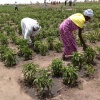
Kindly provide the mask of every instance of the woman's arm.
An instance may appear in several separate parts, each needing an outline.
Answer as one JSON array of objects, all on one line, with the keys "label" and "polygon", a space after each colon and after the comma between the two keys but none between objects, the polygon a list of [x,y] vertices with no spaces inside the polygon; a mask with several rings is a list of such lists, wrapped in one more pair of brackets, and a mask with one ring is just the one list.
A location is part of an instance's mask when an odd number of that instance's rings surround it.
[{"label": "woman's arm", "polygon": [[25,39],[29,40],[28,41],[27,40],[28,44],[32,44],[32,41],[29,35],[31,34],[29,30],[27,30],[29,29],[25,30],[24,39]]},{"label": "woman's arm", "polygon": [[81,42],[83,46],[83,50],[86,50],[87,47],[83,39],[82,34],[82,30],[84,29],[80,28],[79,29],[78,35]]}]

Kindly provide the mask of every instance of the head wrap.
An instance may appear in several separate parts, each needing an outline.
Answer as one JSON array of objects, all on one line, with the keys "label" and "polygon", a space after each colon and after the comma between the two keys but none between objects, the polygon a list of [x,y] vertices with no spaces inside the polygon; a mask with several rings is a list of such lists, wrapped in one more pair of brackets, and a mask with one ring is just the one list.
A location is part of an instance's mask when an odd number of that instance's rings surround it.
[{"label": "head wrap", "polygon": [[35,30],[37,30],[41,28],[41,26],[37,23],[35,24],[33,25],[35,26],[33,26]]},{"label": "head wrap", "polygon": [[88,9],[83,12],[84,15],[89,17],[92,18],[94,14],[93,15],[93,10],[92,9]]}]

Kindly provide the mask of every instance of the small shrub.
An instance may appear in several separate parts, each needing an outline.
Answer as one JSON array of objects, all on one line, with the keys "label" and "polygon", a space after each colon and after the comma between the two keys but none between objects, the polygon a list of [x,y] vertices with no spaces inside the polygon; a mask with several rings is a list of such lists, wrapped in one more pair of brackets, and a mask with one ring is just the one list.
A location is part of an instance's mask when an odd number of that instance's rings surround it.
[{"label": "small shrub", "polygon": [[8,36],[12,30],[10,26],[11,25],[7,25],[5,26],[5,30],[7,34]]},{"label": "small shrub", "polygon": [[[52,88],[53,82],[52,79],[50,78],[50,74],[48,73],[47,70],[43,69],[39,71],[39,75],[38,76],[36,76],[36,78],[35,78],[34,83],[37,88],[38,93],[40,94],[40,96],[42,96],[43,97],[46,93],[52,93],[50,92],[50,88]],[[46,90],[48,90],[46,91]],[[47,92],[48,91],[48,92]]]},{"label": "small shrub", "polygon": [[37,54],[38,53],[40,52],[39,47],[41,43],[41,41],[35,41],[34,44],[34,50]]},{"label": "small shrub", "polygon": [[50,67],[52,71],[52,75],[58,77],[62,76],[62,73],[63,63],[61,59],[56,58],[56,59],[53,60],[51,65],[50,66]]},{"label": "small shrub", "polygon": [[95,34],[91,33],[90,32],[89,39],[91,43],[95,43],[96,41],[96,39]]},{"label": "small shrub", "polygon": [[73,65],[68,65],[70,66],[66,66],[64,69],[63,78],[63,82],[65,85],[74,86],[76,85],[76,82],[78,78],[77,69],[78,68],[71,66]]},{"label": "small shrub", "polygon": [[15,54],[13,50],[9,48],[8,50],[7,48],[7,52],[6,50],[3,56],[5,65],[9,67],[11,67],[15,65],[16,65],[16,58]]},{"label": "small shrub", "polygon": [[100,59],[100,47],[98,45],[96,48],[97,52],[96,57],[99,61]]},{"label": "small shrub", "polygon": [[19,43],[20,47],[27,46],[29,45],[26,45],[28,40],[26,39],[20,39]]},{"label": "small shrub", "polygon": [[0,34],[0,44],[2,45],[6,45],[7,47],[8,43],[8,39],[6,35],[2,34]]},{"label": "small shrub", "polygon": [[42,56],[45,56],[48,51],[48,46],[46,44],[42,43],[39,45],[39,51]]},{"label": "small shrub", "polygon": [[23,70],[22,71],[24,75],[24,78],[27,83],[33,84],[33,82],[36,76],[36,73],[38,69],[38,65],[32,63],[28,63],[24,65],[23,66]]},{"label": "small shrub", "polygon": [[61,52],[62,50],[62,42],[58,41],[54,44],[54,50],[57,52]]},{"label": "small shrub", "polygon": [[90,63],[94,62],[94,58],[96,53],[95,50],[94,51],[91,47],[87,47],[89,48],[86,48],[85,53],[84,51],[86,59],[88,63]]},{"label": "small shrub", "polygon": [[5,45],[1,45],[0,48],[0,57],[1,61],[4,61],[4,54],[7,50],[8,52],[8,47]]},{"label": "small shrub", "polygon": [[54,38],[52,36],[48,36],[50,37],[47,37],[47,41],[48,47],[49,50],[53,50],[53,46]]},{"label": "small shrub", "polygon": [[73,53],[72,58],[72,62],[74,66],[78,66],[79,68],[79,69],[83,67],[84,64],[86,64],[86,59],[84,55],[80,53],[74,52]]},{"label": "small shrub", "polygon": [[32,51],[29,47],[28,49],[28,46],[24,46],[18,49],[20,49],[19,53],[20,51],[20,53],[24,58],[24,60],[28,60],[32,59]]},{"label": "small shrub", "polygon": [[84,67],[86,71],[86,75],[90,77],[94,74],[95,70],[92,66],[93,65],[87,65],[89,64],[85,65]]},{"label": "small shrub", "polygon": [[81,47],[82,45],[82,44],[79,39],[76,41],[78,46]]},{"label": "small shrub", "polygon": [[97,46],[96,49],[99,55],[100,55],[100,46]]},{"label": "small shrub", "polygon": [[13,43],[14,42],[15,44],[16,36],[14,32],[11,32],[9,36]]},{"label": "small shrub", "polygon": [[14,45],[19,45],[21,40],[19,37],[15,37],[14,43],[16,44]]}]

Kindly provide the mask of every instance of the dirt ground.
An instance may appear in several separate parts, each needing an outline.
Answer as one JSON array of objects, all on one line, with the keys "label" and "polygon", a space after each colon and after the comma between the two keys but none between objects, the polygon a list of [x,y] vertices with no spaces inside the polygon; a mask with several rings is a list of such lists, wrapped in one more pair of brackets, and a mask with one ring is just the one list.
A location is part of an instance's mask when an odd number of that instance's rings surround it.
[{"label": "dirt ground", "polygon": [[[32,60],[24,61],[20,58],[18,58],[18,63],[14,68],[10,68],[10,69],[5,67],[3,63],[4,62],[0,62],[0,100],[38,100],[36,92],[34,89],[27,87],[20,83],[20,80],[24,80],[23,79],[22,69],[24,64],[29,62],[33,62],[40,65],[40,68],[45,68],[49,66],[54,58],[61,58],[62,53],[56,53],[53,51],[52,51],[46,56],[42,56],[35,54],[33,56]],[[95,64],[96,71],[94,75],[94,78],[90,79],[83,77],[79,78],[80,82],[80,85],[78,87],[72,88],[65,87],[62,83],[62,80],[58,78],[59,79],[55,78],[54,81],[54,85],[52,91],[52,93],[55,95],[51,98],[46,98],[42,100],[100,100],[100,67],[100,61],[95,59],[96,65]],[[81,47],[77,48],[80,49],[77,51],[82,51],[82,49]],[[65,64],[69,63],[71,61],[66,61]],[[10,46],[14,49],[13,45]],[[100,43],[96,44],[99,45],[99,44]]]}]

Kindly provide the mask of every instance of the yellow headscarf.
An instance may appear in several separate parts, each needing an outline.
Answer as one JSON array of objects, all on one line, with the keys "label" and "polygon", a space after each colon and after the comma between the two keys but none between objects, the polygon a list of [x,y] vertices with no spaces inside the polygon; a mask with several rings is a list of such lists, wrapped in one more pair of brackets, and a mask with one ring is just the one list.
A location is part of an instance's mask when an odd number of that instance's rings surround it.
[{"label": "yellow headscarf", "polygon": [[79,27],[82,28],[84,27],[85,19],[83,15],[84,14],[79,13],[75,13],[77,14],[74,14],[69,17],[72,21],[73,22]]}]

